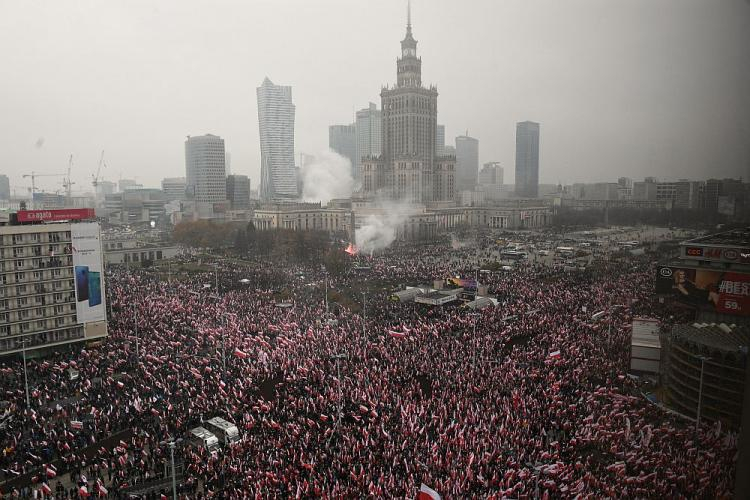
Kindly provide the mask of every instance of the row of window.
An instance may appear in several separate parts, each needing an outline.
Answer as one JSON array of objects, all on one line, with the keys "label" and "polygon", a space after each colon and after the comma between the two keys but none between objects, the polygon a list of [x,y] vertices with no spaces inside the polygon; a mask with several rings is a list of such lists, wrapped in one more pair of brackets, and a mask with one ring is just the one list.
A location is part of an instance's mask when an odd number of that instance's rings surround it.
[{"label": "row of window", "polygon": [[46,344],[78,340],[84,339],[84,329],[79,325],[73,325],[59,330],[28,334],[21,337],[8,337],[3,328],[8,328],[0,326],[0,353],[23,349],[23,340],[26,340],[26,349]]},{"label": "row of window", "polygon": [[13,234],[0,236],[0,246],[5,246],[40,243],[45,243],[50,242],[54,243],[70,241],[70,231],[63,231],[59,232]]}]

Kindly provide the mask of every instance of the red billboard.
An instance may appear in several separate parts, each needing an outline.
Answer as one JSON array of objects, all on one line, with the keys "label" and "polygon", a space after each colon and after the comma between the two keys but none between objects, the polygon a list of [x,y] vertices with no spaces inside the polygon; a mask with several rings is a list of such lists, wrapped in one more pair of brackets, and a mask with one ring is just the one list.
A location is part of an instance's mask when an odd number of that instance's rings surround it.
[{"label": "red billboard", "polygon": [[68,209],[46,210],[19,210],[17,213],[18,222],[49,222],[75,220],[83,220],[95,218],[95,210],[92,208],[83,208],[79,209]]},{"label": "red billboard", "polygon": [[657,293],[669,293],[674,295],[679,301],[703,308],[707,308],[719,313],[734,314],[746,316],[750,315],[750,274],[714,270],[692,269],[664,266],[658,269],[656,288]]}]

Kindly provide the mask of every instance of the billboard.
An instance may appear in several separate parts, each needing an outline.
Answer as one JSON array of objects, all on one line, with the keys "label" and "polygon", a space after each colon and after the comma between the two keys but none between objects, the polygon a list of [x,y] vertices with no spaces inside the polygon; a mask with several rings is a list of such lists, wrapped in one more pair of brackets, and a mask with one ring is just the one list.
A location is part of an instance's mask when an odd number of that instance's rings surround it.
[{"label": "billboard", "polygon": [[750,315],[750,274],[716,270],[692,269],[667,266],[660,266],[657,271],[656,288],[657,293],[674,295],[681,302],[721,313],[743,315]]},{"label": "billboard", "polygon": [[17,217],[18,222],[39,222],[43,221],[47,222],[90,219],[95,218],[95,212],[93,208],[72,209],[48,210],[18,210]]},{"label": "billboard", "polygon": [[71,225],[72,252],[74,271],[77,319],[80,324],[106,320],[103,280],[102,256],[99,223],[77,223]]}]

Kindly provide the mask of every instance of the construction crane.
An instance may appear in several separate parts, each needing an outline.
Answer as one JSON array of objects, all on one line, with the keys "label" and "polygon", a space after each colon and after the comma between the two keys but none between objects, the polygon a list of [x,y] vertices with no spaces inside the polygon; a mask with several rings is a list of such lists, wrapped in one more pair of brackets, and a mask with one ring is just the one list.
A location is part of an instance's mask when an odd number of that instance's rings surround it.
[{"label": "construction crane", "polygon": [[72,185],[76,183],[71,181],[71,172],[73,161],[73,156],[71,153],[69,160],[66,179],[63,181],[62,185],[66,190],[66,201],[69,206],[71,206],[71,191]]},{"label": "construction crane", "polygon": [[36,186],[35,179],[38,177],[54,177],[65,176],[65,174],[38,174],[33,171],[29,174],[25,174],[21,177],[26,178],[31,178],[31,182],[32,184],[30,192],[31,192],[31,199],[32,209],[35,205],[34,200],[34,194],[37,190],[36,191]]},{"label": "construction crane", "polygon": [[103,166],[106,167],[106,165],[104,161],[104,150],[102,150],[97,170],[95,176],[93,173],[92,176],[92,184],[94,188],[95,192],[97,187],[99,183],[100,172]]}]

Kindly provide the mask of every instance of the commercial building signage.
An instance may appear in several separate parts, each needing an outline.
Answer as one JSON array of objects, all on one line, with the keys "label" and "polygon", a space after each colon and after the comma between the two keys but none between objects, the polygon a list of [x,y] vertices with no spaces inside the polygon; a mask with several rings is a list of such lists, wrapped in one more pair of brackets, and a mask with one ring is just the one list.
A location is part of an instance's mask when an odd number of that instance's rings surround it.
[{"label": "commercial building signage", "polygon": [[53,222],[58,221],[81,220],[92,219],[96,216],[93,208],[83,208],[81,209],[40,210],[21,210],[16,213],[18,222]]},{"label": "commercial building signage", "polygon": [[672,294],[681,302],[722,313],[750,316],[750,274],[712,270],[692,269],[663,266],[658,268],[656,282],[656,292],[663,294]]},{"label": "commercial building signage", "polygon": [[717,261],[735,263],[750,263],[750,249],[746,248],[718,247],[709,247],[687,246],[684,249],[683,257],[687,259],[696,260]]},{"label": "commercial building signage", "polygon": [[71,225],[72,252],[74,269],[77,320],[80,324],[105,320],[105,302],[103,281],[104,275],[102,267],[102,254],[99,223],[77,223]]}]

